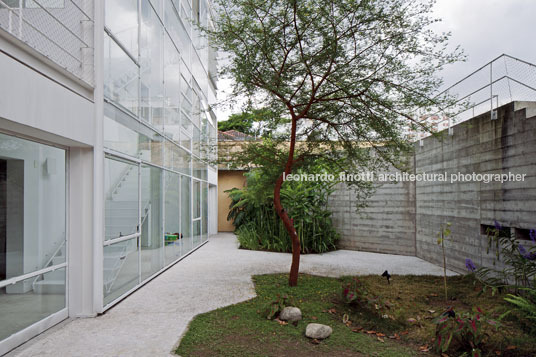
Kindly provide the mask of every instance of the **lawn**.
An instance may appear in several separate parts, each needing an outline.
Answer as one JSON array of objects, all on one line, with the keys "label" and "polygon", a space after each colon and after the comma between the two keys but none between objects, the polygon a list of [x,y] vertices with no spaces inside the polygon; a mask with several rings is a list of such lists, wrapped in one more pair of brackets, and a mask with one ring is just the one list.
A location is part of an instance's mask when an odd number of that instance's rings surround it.
[{"label": "lawn", "polygon": [[[400,356],[433,355],[433,345],[435,329],[434,319],[450,306],[458,313],[469,311],[474,305],[497,316],[509,308],[500,295],[492,296],[490,292],[483,293],[471,276],[448,277],[449,301],[445,302],[442,287],[442,277],[422,276],[392,276],[390,285],[381,276],[363,276],[359,278],[370,292],[381,296],[390,306],[388,310],[380,312],[344,303],[341,293],[343,285],[351,281],[352,277],[335,278],[301,275],[298,287],[291,288],[287,286],[287,274],[254,276],[257,297],[247,301],[199,315],[192,321],[176,352],[182,356],[384,356]],[[490,335],[485,340],[483,355],[504,356],[536,356],[536,338],[528,334],[521,318],[512,313],[503,320],[498,331],[490,326],[484,331]],[[264,314],[268,305],[279,295],[287,295],[293,300],[293,304],[302,310],[303,320],[296,325],[266,319]],[[312,322],[325,324],[333,327],[333,333],[328,339],[320,341],[307,339],[304,334],[306,325]],[[459,356],[462,351],[449,351],[443,356]]]}]

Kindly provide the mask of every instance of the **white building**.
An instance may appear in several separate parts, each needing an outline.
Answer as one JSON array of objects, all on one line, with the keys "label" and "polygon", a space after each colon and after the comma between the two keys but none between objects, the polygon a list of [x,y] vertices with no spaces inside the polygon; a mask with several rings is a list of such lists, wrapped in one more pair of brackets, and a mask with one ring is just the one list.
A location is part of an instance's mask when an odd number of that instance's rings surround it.
[{"label": "white building", "polygon": [[211,148],[216,142],[216,118],[210,107],[215,101],[216,62],[214,53],[195,25],[211,26],[209,2],[204,0],[0,0],[0,356],[67,317],[91,317],[107,309],[201,245],[217,230],[217,169],[210,164]]}]

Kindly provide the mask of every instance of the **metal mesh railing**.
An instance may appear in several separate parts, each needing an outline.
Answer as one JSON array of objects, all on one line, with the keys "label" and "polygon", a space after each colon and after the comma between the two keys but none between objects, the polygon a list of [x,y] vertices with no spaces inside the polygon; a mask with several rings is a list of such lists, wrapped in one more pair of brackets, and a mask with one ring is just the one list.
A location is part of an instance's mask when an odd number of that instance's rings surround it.
[{"label": "metal mesh railing", "polygon": [[[513,101],[536,101],[536,65],[509,55],[503,54],[478,69],[438,94],[436,98],[443,96],[451,96],[455,98],[455,103],[447,108],[422,111],[416,115],[417,120],[423,124],[431,131],[441,131],[486,112],[491,112],[494,120],[498,107]],[[413,140],[419,140],[432,134],[426,130],[415,130],[408,133]]]},{"label": "metal mesh railing", "polygon": [[22,41],[76,77],[89,85],[93,85],[93,0],[0,0],[0,28]]}]

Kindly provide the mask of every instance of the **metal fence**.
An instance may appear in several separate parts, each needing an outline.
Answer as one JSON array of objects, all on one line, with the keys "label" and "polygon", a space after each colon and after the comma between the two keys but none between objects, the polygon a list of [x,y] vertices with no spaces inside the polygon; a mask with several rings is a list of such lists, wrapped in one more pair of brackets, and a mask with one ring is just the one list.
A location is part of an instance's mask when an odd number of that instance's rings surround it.
[{"label": "metal fence", "polygon": [[[427,126],[430,131],[438,131],[449,129],[453,126],[486,112],[491,112],[492,119],[496,119],[496,108],[513,101],[536,101],[536,65],[509,55],[503,54],[473,72],[440,93],[435,97],[452,96],[457,99],[454,104],[442,110],[421,112],[416,115],[418,121]],[[425,130],[410,132],[410,137],[415,140],[419,140],[432,134]]]},{"label": "metal fence", "polygon": [[20,40],[82,81],[93,86],[93,0],[0,0],[0,31],[3,30]]}]

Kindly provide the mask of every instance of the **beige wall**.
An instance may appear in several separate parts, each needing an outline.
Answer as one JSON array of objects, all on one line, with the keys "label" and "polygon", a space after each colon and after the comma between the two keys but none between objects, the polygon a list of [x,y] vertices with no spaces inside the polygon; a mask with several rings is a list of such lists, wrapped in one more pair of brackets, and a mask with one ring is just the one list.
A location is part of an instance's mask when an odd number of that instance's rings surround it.
[{"label": "beige wall", "polygon": [[245,171],[241,170],[220,170],[218,172],[218,231],[227,232],[234,231],[234,227],[231,221],[227,221],[227,217],[231,201],[227,193],[223,192],[233,188],[240,188],[244,187],[246,181],[243,175]]}]

